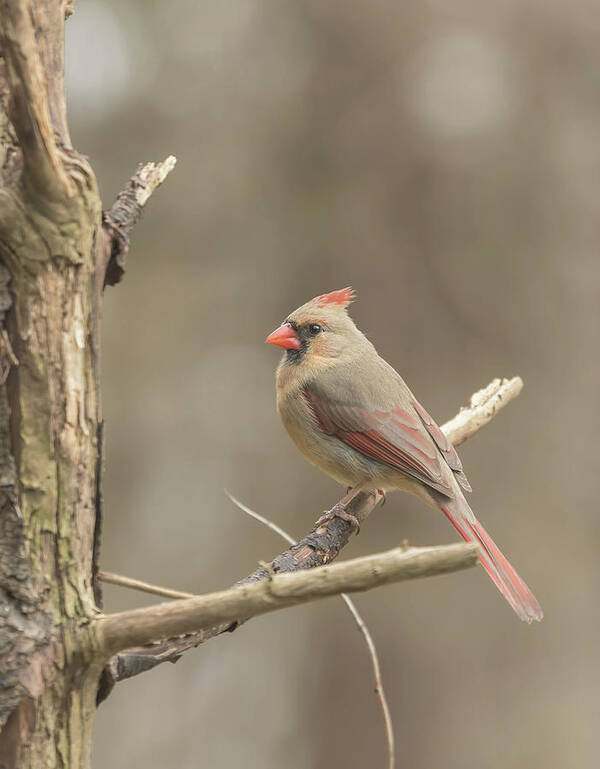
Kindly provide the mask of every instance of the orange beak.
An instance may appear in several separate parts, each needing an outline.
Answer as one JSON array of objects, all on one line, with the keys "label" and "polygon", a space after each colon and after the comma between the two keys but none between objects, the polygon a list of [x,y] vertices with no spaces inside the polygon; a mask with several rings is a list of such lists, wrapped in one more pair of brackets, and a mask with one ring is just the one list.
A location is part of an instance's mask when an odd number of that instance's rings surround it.
[{"label": "orange beak", "polygon": [[283,324],[269,335],[265,341],[267,343],[279,346],[285,349],[290,349],[299,350],[301,346],[300,340],[297,334],[289,324]]}]

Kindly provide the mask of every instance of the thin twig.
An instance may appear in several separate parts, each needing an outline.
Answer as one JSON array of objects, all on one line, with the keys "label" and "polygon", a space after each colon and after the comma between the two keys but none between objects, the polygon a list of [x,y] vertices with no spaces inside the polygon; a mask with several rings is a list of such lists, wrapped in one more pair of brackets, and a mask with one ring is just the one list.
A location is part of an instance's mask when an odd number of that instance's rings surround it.
[{"label": "thin twig", "polygon": [[[343,592],[340,597],[344,601],[365,641],[371,658],[375,683],[375,690],[381,709],[384,722],[388,752],[388,769],[394,769],[395,761],[395,750],[393,724],[383,685],[380,665],[374,641],[367,626],[351,598]],[[245,505],[226,489],[225,493],[233,504],[247,514],[279,535],[291,545],[296,545],[296,540],[278,525]]]},{"label": "thin twig", "polygon": [[266,526],[277,534],[291,545],[297,544],[297,540],[296,540],[277,524],[251,509],[239,500],[225,488],[224,492],[231,502],[248,515]]},{"label": "thin twig", "polygon": [[194,598],[196,594],[174,590],[142,581],[137,579],[101,570],[97,576],[103,582],[163,597],[175,599],[179,599]]},{"label": "thin twig", "polygon": [[358,627],[364,638],[369,650],[372,662],[374,679],[375,679],[375,692],[378,698],[382,712],[388,749],[388,765],[389,769],[394,769],[395,763],[395,745],[392,719],[387,700],[383,687],[380,665],[374,642],[368,628],[364,622],[355,605],[344,592],[341,596],[354,618]]}]

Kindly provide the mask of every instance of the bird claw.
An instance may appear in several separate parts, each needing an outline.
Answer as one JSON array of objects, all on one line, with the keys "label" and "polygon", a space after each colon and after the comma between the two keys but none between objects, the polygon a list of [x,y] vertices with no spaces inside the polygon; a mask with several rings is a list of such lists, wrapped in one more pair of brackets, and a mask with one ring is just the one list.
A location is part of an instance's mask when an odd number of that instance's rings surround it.
[{"label": "bird claw", "polygon": [[334,507],[324,513],[316,522],[316,528],[332,520],[337,517],[347,522],[356,530],[356,534],[358,535],[360,531],[360,523],[357,517],[347,511],[344,505],[338,502]]}]

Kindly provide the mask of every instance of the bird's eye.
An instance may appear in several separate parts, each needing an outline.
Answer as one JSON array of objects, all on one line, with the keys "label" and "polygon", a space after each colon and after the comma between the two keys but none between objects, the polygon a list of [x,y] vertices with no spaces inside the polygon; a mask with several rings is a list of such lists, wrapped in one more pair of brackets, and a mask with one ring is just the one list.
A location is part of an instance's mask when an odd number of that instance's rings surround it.
[{"label": "bird's eye", "polygon": [[316,335],[323,330],[322,326],[318,324],[310,324],[309,327],[309,331],[311,335]]}]

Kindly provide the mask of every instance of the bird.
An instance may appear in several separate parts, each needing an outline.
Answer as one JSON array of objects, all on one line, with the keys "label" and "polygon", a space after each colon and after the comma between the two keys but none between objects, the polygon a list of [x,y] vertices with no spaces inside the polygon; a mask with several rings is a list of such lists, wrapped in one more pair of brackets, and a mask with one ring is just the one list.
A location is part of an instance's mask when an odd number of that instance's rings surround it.
[{"label": "bird", "polygon": [[358,529],[358,521],[346,508],[360,491],[380,491],[383,495],[392,490],[407,491],[443,513],[464,540],[479,544],[482,566],[520,619],[529,623],[543,618],[542,609],[531,591],[474,515],[463,493],[471,489],[458,454],[434,420],[417,400],[401,376],[377,352],[374,346],[357,327],[348,313],[348,306],[357,298],[354,289],[347,287],[317,296],[296,309],[267,337],[266,342],[285,350],[276,372],[277,410],[289,435],[306,459],[348,489],[347,494],[319,521],[336,516],[344,519]]}]

